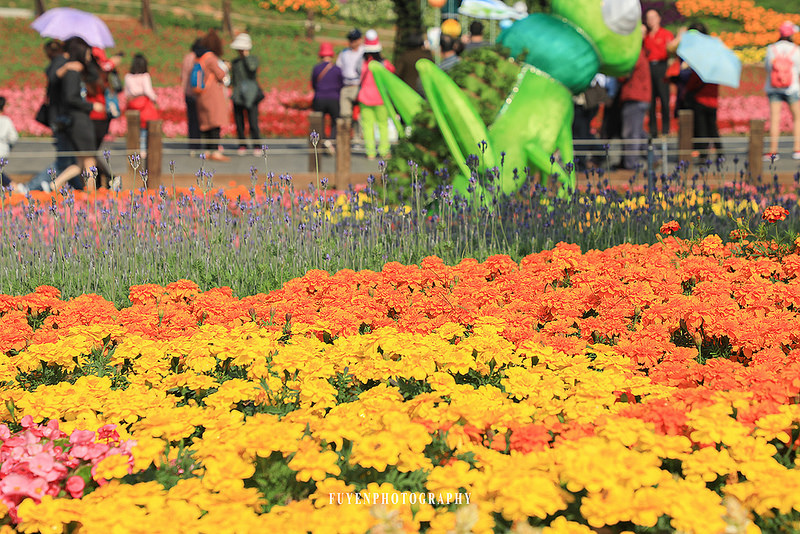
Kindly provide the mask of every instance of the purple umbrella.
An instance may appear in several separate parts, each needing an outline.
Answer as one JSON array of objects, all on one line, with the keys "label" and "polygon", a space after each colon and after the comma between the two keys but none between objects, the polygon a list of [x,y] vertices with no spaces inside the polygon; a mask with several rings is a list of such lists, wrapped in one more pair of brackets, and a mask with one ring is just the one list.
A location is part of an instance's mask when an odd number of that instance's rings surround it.
[{"label": "purple umbrella", "polygon": [[42,37],[47,37],[64,41],[71,37],[81,37],[88,44],[93,47],[110,48],[115,44],[110,31],[105,23],[96,15],[76,9],[67,7],[58,7],[50,9],[33,21],[31,25]]}]

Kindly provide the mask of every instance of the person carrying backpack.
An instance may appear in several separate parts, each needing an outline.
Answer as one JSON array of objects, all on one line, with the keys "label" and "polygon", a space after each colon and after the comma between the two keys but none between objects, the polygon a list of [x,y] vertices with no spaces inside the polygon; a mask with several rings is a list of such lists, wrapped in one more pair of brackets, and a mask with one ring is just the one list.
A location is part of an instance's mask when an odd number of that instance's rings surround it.
[{"label": "person carrying backpack", "polygon": [[379,41],[377,32],[373,29],[366,31],[363,50],[364,58],[361,70],[361,83],[358,98],[361,114],[361,125],[368,159],[376,159],[376,144],[374,128],[377,121],[379,136],[378,152],[382,158],[388,158],[390,153],[389,126],[389,116],[373,75],[368,66],[370,61],[380,61],[388,71],[392,73],[396,72],[394,65],[381,56],[382,46]]},{"label": "person carrying backpack", "polygon": [[778,149],[778,143],[780,132],[780,115],[782,102],[786,102],[792,113],[794,141],[792,158],[800,161],[800,47],[794,44],[792,37],[798,31],[798,27],[790,21],[786,21],[779,26],[780,40],[768,46],[765,61],[767,74],[766,79],[765,90],[769,100],[770,118],[770,151],[763,156],[764,161],[771,161],[779,158]]}]

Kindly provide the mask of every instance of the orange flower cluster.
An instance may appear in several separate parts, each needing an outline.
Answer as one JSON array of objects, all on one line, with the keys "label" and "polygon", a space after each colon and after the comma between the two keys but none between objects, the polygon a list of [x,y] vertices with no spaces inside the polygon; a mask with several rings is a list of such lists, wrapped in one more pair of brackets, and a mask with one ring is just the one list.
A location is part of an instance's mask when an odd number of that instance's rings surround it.
[{"label": "orange flower cluster", "polygon": [[261,2],[261,6],[266,9],[274,8],[281,12],[292,11],[303,11],[330,14],[334,13],[338,8],[335,2],[328,0],[266,0]]},{"label": "orange flower cluster", "polygon": [[789,213],[786,209],[780,206],[770,206],[764,210],[762,215],[762,219],[770,223],[774,223],[776,222],[785,220]]},{"label": "orange flower cluster", "polygon": [[731,48],[751,47],[753,46],[764,47],[778,40],[778,28],[784,21],[788,20],[800,25],[800,14],[781,13],[759,6],[752,0],[677,0],[676,5],[679,12],[687,18],[707,16],[713,16],[741,22],[744,30],[740,32],[722,32],[718,35],[724,43]]}]

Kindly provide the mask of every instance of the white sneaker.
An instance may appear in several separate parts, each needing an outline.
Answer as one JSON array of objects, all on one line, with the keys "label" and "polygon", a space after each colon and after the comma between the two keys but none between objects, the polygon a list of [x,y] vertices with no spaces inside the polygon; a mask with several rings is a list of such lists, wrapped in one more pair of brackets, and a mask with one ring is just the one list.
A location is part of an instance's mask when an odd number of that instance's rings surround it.
[{"label": "white sneaker", "polygon": [[14,187],[14,191],[18,193],[23,195],[27,195],[29,191],[29,189],[25,184],[21,183],[17,183]]},{"label": "white sneaker", "polygon": [[121,176],[114,176],[109,185],[109,188],[114,191],[120,191],[121,189],[122,182],[121,181]]},{"label": "white sneaker", "polygon": [[800,160],[800,151],[795,151],[794,153],[793,151],[792,158],[794,160]]}]

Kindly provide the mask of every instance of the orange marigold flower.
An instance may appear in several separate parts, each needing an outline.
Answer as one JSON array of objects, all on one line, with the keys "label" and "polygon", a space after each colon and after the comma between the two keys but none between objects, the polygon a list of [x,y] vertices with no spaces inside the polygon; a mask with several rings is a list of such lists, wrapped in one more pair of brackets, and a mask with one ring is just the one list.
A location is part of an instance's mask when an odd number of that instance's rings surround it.
[{"label": "orange marigold flower", "polygon": [[785,220],[789,212],[784,208],[780,206],[771,206],[765,209],[762,215],[762,219],[770,223],[774,223],[780,221]]},{"label": "orange marigold flower", "polygon": [[666,223],[662,225],[659,232],[665,235],[669,235],[680,230],[680,226],[678,222],[674,220]]},{"label": "orange marigold flower", "polygon": [[736,229],[731,231],[729,235],[729,239],[734,241],[739,240],[746,238],[748,234],[746,230],[738,229]]}]

